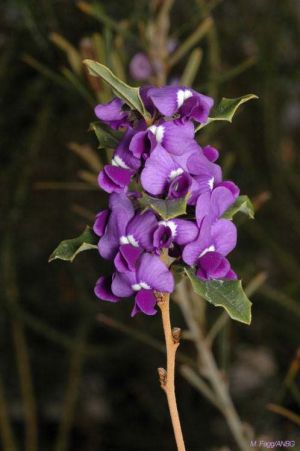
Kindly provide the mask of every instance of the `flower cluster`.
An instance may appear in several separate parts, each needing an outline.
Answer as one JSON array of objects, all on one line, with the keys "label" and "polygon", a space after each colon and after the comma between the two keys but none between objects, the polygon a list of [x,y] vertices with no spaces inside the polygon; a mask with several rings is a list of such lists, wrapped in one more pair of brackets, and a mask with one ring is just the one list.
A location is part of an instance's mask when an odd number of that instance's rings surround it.
[{"label": "flower cluster", "polygon": [[[174,279],[171,271],[161,259],[161,254],[169,256],[171,261],[194,267],[196,276],[203,280],[220,279],[235,279],[236,275],[231,268],[227,256],[235,247],[237,234],[235,225],[230,221],[222,218],[223,214],[235,201],[239,194],[239,188],[231,181],[223,181],[221,167],[216,163],[219,153],[213,146],[201,148],[195,139],[195,124],[201,124],[206,122],[214,102],[211,98],[186,87],[165,86],[161,88],[147,87],[140,90],[141,98],[152,119],[148,123],[128,108],[121,99],[116,98],[107,104],[95,106],[95,115],[113,130],[120,129],[124,131],[123,137],[114,152],[111,164],[105,165],[98,178],[99,186],[110,195],[108,209],[98,213],[93,230],[99,237],[99,253],[105,259],[113,261],[114,273],[109,277],[100,277],[94,291],[100,299],[115,302],[135,294],[135,302],[131,316],[140,311],[150,316],[156,313],[156,301],[155,292],[172,292],[174,288]],[[151,209],[146,211],[141,205],[142,191],[154,198],[168,200],[187,198],[187,215],[164,221]]]}]

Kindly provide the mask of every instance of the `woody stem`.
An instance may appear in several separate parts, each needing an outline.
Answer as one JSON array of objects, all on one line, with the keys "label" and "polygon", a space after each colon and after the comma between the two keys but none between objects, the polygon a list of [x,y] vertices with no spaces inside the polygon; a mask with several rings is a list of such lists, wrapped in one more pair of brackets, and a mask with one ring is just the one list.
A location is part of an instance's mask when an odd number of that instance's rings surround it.
[{"label": "woody stem", "polygon": [[158,305],[161,311],[163,327],[165,339],[167,360],[167,366],[166,370],[162,368],[158,369],[161,387],[164,391],[166,395],[168,403],[170,415],[178,451],[185,451],[185,446],[180,421],[177,406],[175,391],[175,361],[176,351],[179,345],[180,337],[180,328],[171,328],[169,305],[169,293],[163,293],[158,296]]}]

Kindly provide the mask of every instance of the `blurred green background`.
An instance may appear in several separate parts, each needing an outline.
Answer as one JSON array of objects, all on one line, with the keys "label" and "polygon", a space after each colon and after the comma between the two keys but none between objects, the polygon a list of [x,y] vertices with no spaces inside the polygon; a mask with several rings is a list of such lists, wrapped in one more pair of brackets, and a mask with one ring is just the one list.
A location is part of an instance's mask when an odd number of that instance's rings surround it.
[{"label": "blurred green background", "polygon": [[[116,306],[98,302],[92,290],[97,277],[108,269],[95,252],[80,255],[73,264],[58,262],[47,264],[48,257],[59,241],[78,235],[87,223],[92,224],[94,214],[105,206],[106,199],[95,183],[100,154],[94,137],[88,131],[88,124],[94,120],[93,107],[98,101],[110,99],[108,89],[89,79],[79,64],[82,58],[102,55],[106,63],[132,84],[137,84],[127,69],[135,53],[149,50],[147,30],[162,2],[141,0],[78,2],[67,0],[2,0],[0,6],[0,160],[1,193],[0,348],[0,442],[4,451],[19,449],[28,451],[175,450],[165,398],[157,381],[156,368],[164,363],[160,317],[130,317],[131,304],[128,300]],[[209,32],[190,46],[189,50],[169,72],[168,81],[180,79],[188,61],[195,71],[193,87],[216,97],[238,97],[251,91],[260,97],[240,109],[232,124],[211,126],[200,137],[200,143],[210,143],[219,149],[226,176],[232,178],[254,202],[257,211],[255,221],[240,220],[239,245],[232,255],[233,266],[247,285],[251,280],[255,287],[253,301],[253,321],[250,327],[228,322],[215,341],[213,349],[218,363],[231,385],[232,396],[238,411],[256,438],[298,440],[300,450],[300,428],[296,421],[272,411],[270,403],[283,407],[300,418],[300,286],[300,188],[299,169],[300,67],[299,41],[300,1],[294,0],[238,0],[234,1],[175,0],[170,16],[170,36],[178,48],[210,15],[213,19]],[[179,373],[177,379],[178,400],[188,450],[236,449],[223,418]],[[209,305],[204,318],[207,329],[220,316],[219,310]],[[184,328],[184,321],[175,303],[172,307],[173,323]],[[187,339],[181,349],[193,358],[193,351]],[[154,32],[151,49],[156,45]]]}]

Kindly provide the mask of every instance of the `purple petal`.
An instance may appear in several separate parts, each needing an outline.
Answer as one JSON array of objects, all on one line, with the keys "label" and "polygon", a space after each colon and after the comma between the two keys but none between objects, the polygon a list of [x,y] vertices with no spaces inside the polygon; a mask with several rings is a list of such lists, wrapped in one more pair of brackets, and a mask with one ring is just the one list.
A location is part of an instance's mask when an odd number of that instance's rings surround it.
[{"label": "purple petal", "polygon": [[151,144],[148,137],[148,131],[146,130],[144,131],[140,131],[136,133],[135,134],[131,140],[129,147],[129,148],[132,153],[136,158],[140,159],[143,154],[148,153],[149,153],[151,148]]},{"label": "purple petal", "polygon": [[120,209],[125,210],[130,218],[134,215],[134,209],[132,203],[125,193],[112,193],[109,197],[109,208],[112,210],[118,210]]},{"label": "purple petal", "polygon": [[212,191],[211,196],[211,208],[212,214],[214,219],[220,218],[223,214],[229,207],[229,206],[233,204],[235,200],[235,198],[231,191],[231,190],[226,187],[222,186],[218,186]]},{"label": "purple petal", "polygon": [[93,224],[93,229],[94,233],[100,237],[104,234],[107,223],[109,217],[110,211],[107,209],[100,212],[96,215],[96,219],[94,225]]},{"label": "purple petal", "polygon": [[224,279],[233,280],[237,280],[238,278],[237,274],[236,274],[231,268],[225,276]]},{"label": "purple petal", "polygon": [[141,257],[138,267],[137,274],[138,281],[147,283],[152,289],[162,292],[172,292],[174,288],[174,282],[173,277],[171,273],[160,259],[160,257],[146,253]]},{"label": "purple petal", "polygon": [[153,88],[152,86],[144,86],[140,88],[140,95],[143,103],[147,111],[152,115],[154,114],[155,110],[155,108],[152,101],[148,95],[149,90]]},{"label": "purple petal", "polygon": [[182,255],[183,259],[186,263],[190,265],[194,265],[197,261],[201,254],[206,249],[208,249],[214,244],[211,233],[211,222],[209,217],[205,217],[202,222],[200,228],[198,235],[196,239],[185,246]]},{"label": "purple petal", "polygon": [[181,116],[188,120],[192,119],[200,123],[204,123],[207,121],[210,110],[212,107],[214,102],[212,98],[209,97],[192,90],[193,95],[186,99],[178,112],[182,115]]},{"label": "purple petal", "polygon": [[112,293],[111,288],[112,278],[110,277],[100,277],[97,281],[94,290],[96,296],[100,299],[105,301],[114,302],[114,303],[120,301],[120,299]]},{"label": "purple petal", "polygon": [[173,240],[173,237],[171,228],[165,225],[160,225],[158,226],[153,235],[153,244],[156,249],[169,248]]},{"label": "purple petal", "polygon": [[111,165],[105,165],[103,169],[100,173],[98,177],[98,182],[100,187],[105,191],[109,193],[115,192],[118,193],[124,192],[130,182],[132,174],[132,171],[128,169],[125,169]]},{"label": "purple petal", "polygon": [[190,140],[187,145],[185,149],[185,151],[182,155],[178,155],[172,154],[172,157],[175,162],[186,171],[189,172],[188,168],[188,164],[189,160],[192,155],[197,155],[199,154],[203,156],[203,153],[201,148],[195,140]]},{"label": "purple petal", "polygon": [[199,278],[207,280],[208,279],[222,279],[226,277],[230,270],[230,263],[225,257],[220,254],[216,252],[207,252],[204,256],[200,258],[197,264],[198,268],[197,269],[196,274]]},{"label": "purple petal", "polygon": [[132,215],[132,211],[128,211],[123,208],[119,208],[118,210],[113,210],[110,216],[106,229],[105,233],[100,240],[98,245],[100,254],[103,258],[108,259],[113,259],[118,251],[120,243],[120,237],[125,235],[127,223],[131,219]]},{"label": "purple petal", "polygon": [[233,196],[234,200],[239,196],[240,190],[239,188],[234,182],[230,181],[224,181],[220,183],[219,182],[218,187],[224,187],[231,191],[231,192]]},{"label": "purple petal", "polygon": [[135,171],[136,171],[140,168],[141,163],[140,159],[135,157],[129,149],[129,146],[134,135],[134,131],[132,129],[128,129],[126,133],[123,137],[119,144],[114,153],[114,159],[116,159],[115,156],[119,157],[126,166]]},{"label": "purple petal", "polygon": [[152,88],[148,90],[148,96],[152,101],[155,106],[159,112],[166,116],[171,116],[178,110],[177,97],[178,87],[173,87],[167,86],[160,88]]},{"label": "purple petal", "polygon": [[133,247],[132,245],[128,244],[124,245],[121,245],[117,254],[114,260],[114,264],[117,270],[120,272],[135,271],[136,263],[142,252],[143,251],[139,248]]},{"label": "purple petal", "polygon": [[171,221],[174,222],[176,226],[176,229],[174,241],[178,244],[181,245],[186,245],[186,244],[195,240],[199,232],[199,230],[195,223],[192,222],[187,220],[179,219],[175,219]]},{"label": "purple petal", "polygon": [[182,155],[186,151],[193,141],[194,135],[194,126],[192,122],[181,123],[177,121],[168,121],[170,122],[165,122],[161,125],[164,130],[163,136],[161,144],[166,150],[172,154],[177,155]]},{"label": "purple petal", "polygon": [[203,218],[209,214],[211,209],[211,194],[210,192],[206,192],[202,194],[198,197],[198,198],[196,206],[196,219],[199,227],[202,222]]},{"label": "purple petal", "polygon": [[156,303],[156,299],[154,294],[152,290],[148,290],[142,289],[137,294],[135,298],[135,305],[131,314],[132,317],[136,315],[137,313],[141,312],[147,315],[148,315],[152,316],[156,314],[157,310],[155,308]]},{"label": "purple petal", "polygon": [[167,194],[168,199],[176,199],[181,198],[186,196],[190,190],[192,184],[192,180],[190,176],[186,173],[184,172],[172,180],[169,186],[168,192],[168,196]]},{"label": "purple petal", "polygon": [[123,101],[117,98],[116,98],[106,104],[100,104],[95,107],[95,113],[98,118],[103,122],[110,126],[110,127],[114,129],[118,129],[119,127],[128,125],[127,117],[128,115],[126,111],[122,111]]},{"label": "purple petal", "polygon": [[235,199],[231,191],[225,187],[221,186],[217,186],[211,193],[207,192],[200,195],[197,201],[196,210],[196,214],[197,222],[199,225],[205,215],[209,215],[212,221],[212,222],[220,218],[227,209],[233,203]]},{"label": "purple petal", "polygon": [[133,286],[136,282],[136,273],[134,272],[126,272],[122,273],[116,272],[113,278],[111,289],[112,287],[112,291],[116,296],[123,297],[130,297],[134,292],[133,288],[132,290],[132,284]]},{"label": "purple petal", "polygon": [[235,248],[237,240],[237,230],[235,225],[231,221],[224,219],[220,219],[212,225],[211,229],[211,233],[216,251],[225,256],[231,252]]},{"label": "purple petal", "polygon": [[219,158],[219,154],[218,150],[213,147],[209,145],[208,145],[203,148],[203,152],[206,157],[209,161],[214,162]]},{"label": "purple petal", "polygon": [[158,145],[152,153],[150,157],[146,160],[145,167],[141,174],[141,183],[144,189],[149,193],[154,195],[158,195],[163,193],[166,189],[168,185],[168,179],[172,171],[177,170],[179,167],[165,149]]},{"label": "purple petal", "polygon": [[145,211],[147,212],[137,214],[132,218],[128,225],[126,229],[126,235],[132,235],[140,247],[141,247],[149,251],[153,250],[153,233],[157,225],[157,220],[155,214],[151,211]]}]

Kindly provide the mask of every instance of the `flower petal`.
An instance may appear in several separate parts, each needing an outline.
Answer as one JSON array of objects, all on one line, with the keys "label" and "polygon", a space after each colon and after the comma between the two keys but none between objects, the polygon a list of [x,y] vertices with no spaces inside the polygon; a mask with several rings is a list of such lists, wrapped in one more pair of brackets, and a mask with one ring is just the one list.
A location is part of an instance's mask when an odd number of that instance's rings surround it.
[{"label": "flower petal", "polygon": [[95,107],[95,113],[98,118],[103,122],[110,126],[110,127],[114,129],[118,129],[119,127],[128,125],[127,117],[128,115],[126,111],[122,111],[123,101],[120,99],[116,98],[106,104],[100,104]]},{"label": "flower petal", "polygon": [[104,234],[107,223],[109,216],[110,212],[108,209],[104,209],[106,210],[101,211],[96,215],[96,219],[94,225],[93,224],[93,229],[94,233],[100,237]]},{"label": "flower petal", "polygon": [[114,302],[114,303],[120,301],[120,298],[114,295],[111,290],[112,277],[105,277],[101,276],[97,281],[94,290],[96,296],[100,299],[105,301]]},{"label": "flower petal", "polygon": [[121,245],[117,254],[114,260],[114,264],[117,270],[120,272],[135,271],[136,263],[142,252],[142,250],[133,246],[129,244],[125,244],[127,245]]},{"label": "flower petal", "polygon": [[126,272],[122,273],[116,272],[114,275],[112,282],[112,286],[111,286],[113,294],[119,297],[130,297],[134,292],[133,288],[132,290],[132,284],[133,286],[136,282],[136,273],[134,272]]},{"label": "flower petal", "polygon": [[192,122],[187,122],[183,123],[176,121],[169,121],[163,123],[164,133],[162,141],[162,145],[166,150],[172,154],[177,155],[182,155],[188,149],[192,142],[194,137],[194,126]]},{"label": "flower petal", "polygon": [[166,116],[171,116],[177,111],[178,107],[177,99],[177,95],[179,88],[177,87],[167,86],[160,88],[153,88],[149,89],[147,95],[151,99],[153,103],[160,113]]},{"label": "flower petal", "polygon": [[136,214],[130,221],[126,229],[126,235],[133,235],[134,239],[135,239],[139,246],[149,251],[153,250],[153,233],[157,225],[157,220],[155,214],[151,211],[145,211],[147,212]]},{"label": "flower petal", "polygon": [[179,219],[175,219],[171,220],[176,224],[176,232],[174,240],[177,244],[182,245],[186,245],[186,244],[195,240],[199,232],[199,230],[195,223],[187,220]]},{"label": "flower petal", "polygon": [[136,316],[134,315],[140,312],[141,312],[147,315],[153,316],[158,312],[155,308],[156,303],[156,299],[152,290],[148,290],[142,289],[137,294],[135,298],[135,305],[133,310],[131,314],[131,316]]},{"label": "flower petal", "polygon": [[220,219],[212,225],[211,229],[211,233],[216,251],[225,256],[231,252],[235,248],[237,240],[237,230],[235,225],[231,221],[224,219]]},{"label": "flower petal", "polygon": [[152,153],[150,157],[146,160],[145,167],[141,174],[141,183],[144,189],[149,193],[154,195],[158,195],[163,193],[167,189],[169,176],[173,170],[179,169],[179,165],[174,162],[172,158],[165,149],[158,145]]},{"label": "flower petal", "polygon": [[125,169],[111,165],[105,165],[103,169],[100,173],[98,177],[98,182],[100,187],[105,191],[109,193],[115,192],[120,193],[125,191],[130,182],[132,174],[132,171],[128,169]]},{"label": "flower petal", "polygon": [[172,292],[174,288],[174,282],[173,277],[171,273],[160,259],[160,257],[146,253],[141,256],[138,266],[137,273],[138,282],[145,282],[153,289],[162,292]]},{"label": "flower petal", "polygon": [[203,148],[203,153],[209,161],[214,162],[219,158],[219,154],[218,150],[213,147],[209,145],[208,145]]}]

